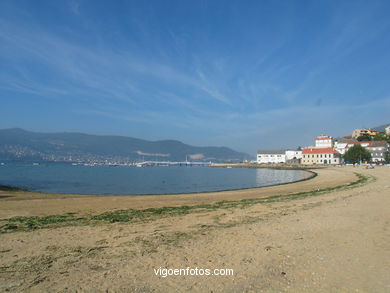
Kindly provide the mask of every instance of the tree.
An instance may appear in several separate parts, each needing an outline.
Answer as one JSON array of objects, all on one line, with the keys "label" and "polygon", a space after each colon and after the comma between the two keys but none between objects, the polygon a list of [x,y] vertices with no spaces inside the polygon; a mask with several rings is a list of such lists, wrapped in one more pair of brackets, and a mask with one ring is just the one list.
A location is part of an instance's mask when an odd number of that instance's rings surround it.
[{"label": "tree", "polygon": [[362,135],[358,137],[357,136],[357,141],[371,141],[372,139],[373,138],[369,135],[367,134],[363,134],[365,135]]},{"label": "tree", "polygon": [[383,132],[379,132],[381,133],[377,133],[372,139],[375,141],[386,141],[388,140],[388,136]]},{"label": "tree", "polygon": [[371,159],[371,153],[360,145],[361,144],[357,144],[352,147],[345,153],[343,157],[346,162],[353,163],[359,163],[365,161],[370,161]]},{"label": "tree", "polygon": [[390,152],[388,151],[387,150],[384,154],[384,158],[386,163],[390,163]]}]

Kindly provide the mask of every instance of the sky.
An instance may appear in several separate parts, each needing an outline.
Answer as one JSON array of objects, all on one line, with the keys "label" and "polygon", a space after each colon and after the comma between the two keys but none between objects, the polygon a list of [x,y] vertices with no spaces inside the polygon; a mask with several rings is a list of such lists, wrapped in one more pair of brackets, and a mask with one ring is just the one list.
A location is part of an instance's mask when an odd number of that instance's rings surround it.
[{"label": "sky", "polygon": [[291,148],[313,144],[316,136],[320,134],[339,136],[350,135],[354,128],[373,127],[390,122],[390,1],[280,1],[190,0],[132,1],[87,0],[41,1],[1,0],[0,5],[0,128],[20,127],[29,130],[47,132],[77,132],[131,136],[150,140],[175,139],[197,146],[226,146],[255,155],[256,150]]}]

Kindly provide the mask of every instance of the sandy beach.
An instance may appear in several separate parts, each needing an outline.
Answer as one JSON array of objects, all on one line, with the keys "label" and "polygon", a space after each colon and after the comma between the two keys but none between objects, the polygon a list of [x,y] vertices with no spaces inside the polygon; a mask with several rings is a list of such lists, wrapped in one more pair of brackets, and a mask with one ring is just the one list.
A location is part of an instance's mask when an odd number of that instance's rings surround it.
[{"label": "sandy beach", "polygon": [[[22,192],[0,192],[0,224],[3,228],[0,240],[0,292],[244,292],[390,292],[390,212],[390,167],[384,166],[373,169],[346,167],[335,167],[313,170],[319,175],[309,180],[285,185],[243,190],[194,194],[139,196],[93,196],[49,194]],[[218,276],[162,276],[155,273],[159,268],[176,269],[231,269],[234,275]],[[55,215],[65,215],[75,220],[55,222]],[[131,209],[131,217],[122,217],[120,210]],[[54,222],[47,223],[42,220],[35,226],[36,215]],[[151,209],[146,213],[137,213],[143,209]]]}]

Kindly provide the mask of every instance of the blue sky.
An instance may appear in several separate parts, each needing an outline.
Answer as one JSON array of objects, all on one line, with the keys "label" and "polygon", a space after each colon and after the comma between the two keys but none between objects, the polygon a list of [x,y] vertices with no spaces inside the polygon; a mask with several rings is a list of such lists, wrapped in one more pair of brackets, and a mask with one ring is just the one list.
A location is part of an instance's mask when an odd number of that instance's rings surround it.
[{"label": "blue sky", "polygon": [[117,134],[153,140],[176,139],[195,145],[222,145],[253,154],[258,149],[297,147],[312,144],[315,136],[322,133],[338,136],[350,134],[353,128],[371,127],[390,122],[390,1],[167,1],[37,1],[1,0],[0,8],[0,128],[19,127],[37,131],[74,131],[98,134]]}]

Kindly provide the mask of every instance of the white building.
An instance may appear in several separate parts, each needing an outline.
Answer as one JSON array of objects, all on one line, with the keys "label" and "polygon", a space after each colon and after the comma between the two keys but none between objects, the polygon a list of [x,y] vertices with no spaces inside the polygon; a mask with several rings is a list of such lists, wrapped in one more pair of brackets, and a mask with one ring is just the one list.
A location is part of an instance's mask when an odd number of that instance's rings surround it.
[{"label": "white building", "polygon": [[390,125],[385,128],[385,133],[388,135],[390,135]]},{"label": "white building", "polygon": [[325,135],[321,135],[317,137],[316,136],[315,143],[315,147],[318,148],[329,148],[333,147],[333,137],[331,136]]},{"label": "white building", "polygon": [[344,155],[348,149],[348,142],[335,142],[335,144],[334,149],[341,154]]},{"label": "white building", "polygon": [[279,163],[285,163],[286,161],[286,151],[284,150],[266,150],[264,151],[257,151],[257,163],[260,164]]},{"label": "white building", "polygon": [[302,151],[298,150],[287,150],[285,151],[286,157],[286,161],[294,159],[301,159],[302,157]]},{"label": "white building", "polygon": [[366,146],[367,150],[371,153],[371,161],[374,162],[384,162],[385,160],[386,153],[390,151],[390,144],[385,141],[371,141],[367,147]]}]

